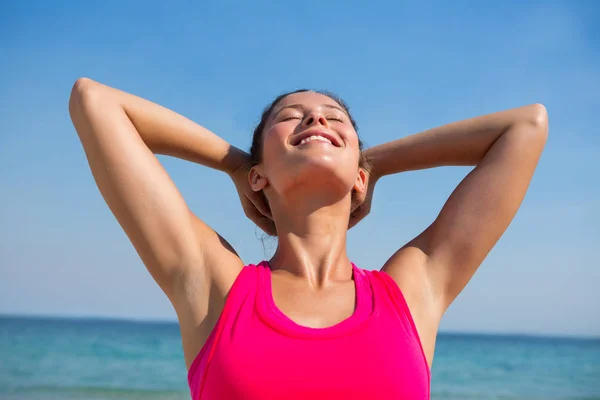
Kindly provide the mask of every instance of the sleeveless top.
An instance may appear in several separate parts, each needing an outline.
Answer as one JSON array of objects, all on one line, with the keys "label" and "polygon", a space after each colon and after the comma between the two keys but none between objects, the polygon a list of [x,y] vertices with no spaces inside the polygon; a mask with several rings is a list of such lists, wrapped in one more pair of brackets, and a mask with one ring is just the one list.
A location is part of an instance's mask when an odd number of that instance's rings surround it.
[{"label": "sleeveless top", "polygon": [[430,373],[415,325],[400,289],[390,276],[384,272],[363,270],[352,264],[356,293],[356,309],[350,317],[334,326],[323,328],[311,328],[297,324],[281,312],[274,303],[271,287],[271,271],[267,262],[248,266],[243,268],[232,286],[218,322],[188,371],[188,382],[193,400],[261,400],[284,399],[288,400],[353,399],[392,399],[417,400],[430,399]]}]

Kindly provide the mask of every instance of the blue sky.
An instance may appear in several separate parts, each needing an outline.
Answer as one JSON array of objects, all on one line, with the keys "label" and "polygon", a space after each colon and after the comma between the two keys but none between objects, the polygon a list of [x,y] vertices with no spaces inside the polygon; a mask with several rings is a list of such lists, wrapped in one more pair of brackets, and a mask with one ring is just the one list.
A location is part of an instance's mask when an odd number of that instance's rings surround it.
[{"label": "blue sky", "polygon": [[[248,149],[252,130],[264,105],[283,91],[303,87],[327,89],[339,93],[351,106],[366,145],[374,145],[452,121],[535,102],[546,104],[550,118],[550,139],[525,200],[512,225],[442,321],[441,330],[541,334],[600,335],[600,262],[596,251],[600,240],[600,140],[598,127],[600,104],[600,4],[592,2],[506,2],[475,6],[470,2],[412,2],[371,2],[366,10],[360,2],[218,2],[164,1],[52,2],[31,1],[0,5],[0,259],[0,313],[116,317],[143,319],[176,319],[171,306],[150,277],[97,190],[67,111],[68,96],[75,78],[86,76],[163,104],[204,125],[238,147]],[[376,189],[372,214],[349,234],[349,254],[360,267],[378,269],[394,251],[429,224],[468,168],[442,168],[399,175],[382,180]],[[175,159],[160,158],[193,210],[230,241],[247,263],[269,258],[275,244],[261,241],[261,232],[244,217],[233,185],[225,175]]]}]

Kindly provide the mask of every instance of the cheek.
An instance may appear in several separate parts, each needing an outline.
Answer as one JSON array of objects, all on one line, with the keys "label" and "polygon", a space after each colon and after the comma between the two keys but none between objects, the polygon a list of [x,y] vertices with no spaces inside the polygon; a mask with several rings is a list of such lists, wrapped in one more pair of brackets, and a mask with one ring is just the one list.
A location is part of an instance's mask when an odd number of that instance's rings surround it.
[{"label": "cheek", "polygon": [[263,158],[262,156],[263,163],[268,170],[272,166],[276,168],[284,161],[283,159],[285,155],[286,148],[285,147],[285,138],[289,135],[280,129],[273,129],[265,133],[263,140]]},{"label": "cheek", "polygon": [[360,151],[358,137],[355,132],[353,136],[349,136],[348,143],[349,141],[349,145],[352,149],[351,156],[352,162],[356,164],[358,166],[360,158]]}]

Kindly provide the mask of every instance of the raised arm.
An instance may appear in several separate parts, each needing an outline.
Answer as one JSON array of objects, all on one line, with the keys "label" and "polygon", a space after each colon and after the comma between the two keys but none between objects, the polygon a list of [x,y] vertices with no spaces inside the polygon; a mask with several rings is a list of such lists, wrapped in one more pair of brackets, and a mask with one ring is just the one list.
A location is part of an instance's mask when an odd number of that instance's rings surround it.
[{"label": "raised arm", "polygon": [[209,313],[209,294],[212,282],[218,282],[225,291],[242,267],[242,262],[229,245],[214,231],[191,213],[179,192],[154,154],[166,154],[185,159],[232,174],[245,160],[245,154],[214,134],[189,120],[161,106],[84,78],[77,81],[73,88],[69,104],[71,117],[82,143],[93,175],[104,199],[131,241],[150,273],[171,301],[179,317],[187,359],[198,350],[197,333]]},{"label": "raised arm", "polygon": [[[511,222],[523,199],[545,144],[548,130],[546,109],[540,103],[457,122],[407,137],[367,150],[367,155],[373,167],[375,178],[399,172],[449,165],[472,165],[476,166],[458,186],[450,196],[437,218],[426,230],[396,253],[383,268],[402,285],[416,287],[422,292],[413,296],[419,301],[433,299],[425,313],[441,315],[465,286],[484,259]],[[407,286],[406,291],[414,290]]]}]

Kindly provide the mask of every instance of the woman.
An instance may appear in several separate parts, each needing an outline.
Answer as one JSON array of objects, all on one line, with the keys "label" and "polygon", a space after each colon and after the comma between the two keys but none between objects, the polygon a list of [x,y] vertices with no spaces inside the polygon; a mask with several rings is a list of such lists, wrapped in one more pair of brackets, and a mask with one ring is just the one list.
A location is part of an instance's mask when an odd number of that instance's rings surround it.
[{"label": "woman", "polygon": [[[265,111],[254,135],[250,156],[207,130],[163,107],[84,78],[75,82],[70,101],[70,112],[99,189],[154,279],[172,302],[179,321],[190,388],[194,399],[352,399],[429,399],[430,371],[438,326],[444,312],[466,284],[512,220],[526,192],[547,138],[547,115],[544,106],[536,104],[454,123],[362,151],[355,124],[346,105],[333,95],[304,90],[280,96]],[[401,172],[447,165],[469,165],[476,166],[456,188],[433,223],[393,255],[379,271],[366,271],[352,264],[346,252],[346,231],[368,213],[375,184],[381,177]],[[246,215],[267,232],[278,235],[277,249],[271,260],[246,267],[229,244],[191,212],[154,154],[168,154],[228,173],[237,187]]]}]

